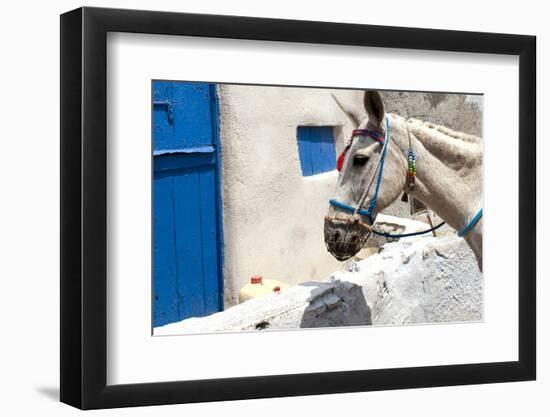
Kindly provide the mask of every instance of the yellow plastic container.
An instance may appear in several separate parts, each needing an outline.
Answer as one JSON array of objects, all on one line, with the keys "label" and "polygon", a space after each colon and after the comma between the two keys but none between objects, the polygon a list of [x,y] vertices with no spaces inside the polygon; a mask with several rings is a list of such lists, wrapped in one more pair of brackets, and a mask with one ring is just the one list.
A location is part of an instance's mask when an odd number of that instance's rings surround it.
[{"label": "yellow plastic container", "polygon": [[241,303],[251,299],[262,297],[276,293],[289,287],[287,285],[276,280],[266,279],[259,275],[254,275],[246,285],[240,290],[239,297],[239,302]]}]

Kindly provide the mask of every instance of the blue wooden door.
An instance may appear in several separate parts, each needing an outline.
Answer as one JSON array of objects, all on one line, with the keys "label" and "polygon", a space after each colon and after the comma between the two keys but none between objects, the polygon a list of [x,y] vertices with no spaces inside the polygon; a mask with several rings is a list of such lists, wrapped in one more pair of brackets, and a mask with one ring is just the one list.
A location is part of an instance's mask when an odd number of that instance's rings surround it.
[{"label": "blue wooden door", "polygon": [[220,172],[219,157],[218,111],[215,86],[204,83],[153,81],[153,134],[154,152],[153,217],[153,280],[154,302],[153,326],[159,326],[191,317],[204,316],[223,309],[222,242],[221,203],[219,181]]}]

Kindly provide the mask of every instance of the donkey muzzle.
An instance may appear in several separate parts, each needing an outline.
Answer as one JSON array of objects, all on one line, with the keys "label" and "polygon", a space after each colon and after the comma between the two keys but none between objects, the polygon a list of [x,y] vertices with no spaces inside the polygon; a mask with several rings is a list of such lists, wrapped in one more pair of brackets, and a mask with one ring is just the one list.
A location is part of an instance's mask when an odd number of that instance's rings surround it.
[{"label": "donkey muzzle", "polygon": [[324,238],[327,249],[334,257],[340,261],[344,261],[350,258],[359,252],[364,246],[372,231],[372,227],[356,218],[349,217],[341,218],[326,216],[324,224]]}]

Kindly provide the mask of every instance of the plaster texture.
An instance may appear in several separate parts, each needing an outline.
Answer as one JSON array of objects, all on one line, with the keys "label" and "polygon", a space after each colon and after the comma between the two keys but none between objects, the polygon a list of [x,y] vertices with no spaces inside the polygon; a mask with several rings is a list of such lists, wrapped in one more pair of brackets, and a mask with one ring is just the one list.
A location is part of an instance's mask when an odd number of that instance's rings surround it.
[{"label": "plaster texture", "polygon": [[403,239],[397,242],[386,244],[381,252],[358,263],[354,272],[335,272],[333,279],[357,284],[362,287],[364,295],[372,311],[372,320],[374,325],[390,325],[432,323],[481,321],[483,317],[483,286],[482,275],[478,268],[475,256],[464,240],[453,234],[437,238],[429,236]]},{"label": "plaster texture", "polygon": [[224,244],[224,276],[226,308],[237,303],[239,290],[246,284],[252,275],[257,274],[292,285],[325,277],[338,267],[338,262],[325,249],[323,233],[323,221],[328,209],[328,201],[333,195],[338,175],[337,170],[307,177],[302,176],[298,151],[297,126],[334,126],[336,155],[341,152],[354,127],[332,98],[333,93],[340,99],[357,107],[362,106],[363,92],[325,89],[288,88],[236,85],[219,85],[218,92],[220,105]]},{"label": "plaster texture", "polygon": [[255,331],[270,329],[293,329],[313,327],[343,326],[356,325],[371,325],[370,310],[364,298],[361,287],[355,284],[346,282],[307,282],[270,296],[250,300],[219,313],[203,318],[191,318],[175,323],[155,328],[154,335],[170,335],[196,333]]}]

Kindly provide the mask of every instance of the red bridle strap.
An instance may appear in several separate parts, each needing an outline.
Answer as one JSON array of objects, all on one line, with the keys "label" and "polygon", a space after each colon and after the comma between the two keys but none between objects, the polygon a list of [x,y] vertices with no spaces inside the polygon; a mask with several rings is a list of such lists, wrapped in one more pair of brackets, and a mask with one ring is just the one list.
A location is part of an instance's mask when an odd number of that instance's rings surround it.
[{"label": "red bridle strap", "polygon": [[367,136],[383,144],[384,140],[384,133],[380,131],[373,129],[357,129],[352,131],[352,137],[359,136]]},{"label": "red bridle strap", "polygon": [[[352,131],[352,141],[355,136],[370,137],[375,140],[382,144],[384,143],[384,133],[380,131],[373,129],[356,129]],[[337,164],[336,167],[338,171],[341,171],[345,157],[346,153],[351,145],[351,141],[350,144],[347,146],[345,148],[339,156],[337,160]]]}]

